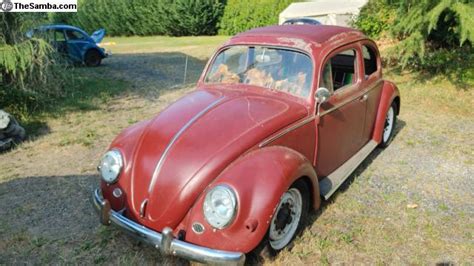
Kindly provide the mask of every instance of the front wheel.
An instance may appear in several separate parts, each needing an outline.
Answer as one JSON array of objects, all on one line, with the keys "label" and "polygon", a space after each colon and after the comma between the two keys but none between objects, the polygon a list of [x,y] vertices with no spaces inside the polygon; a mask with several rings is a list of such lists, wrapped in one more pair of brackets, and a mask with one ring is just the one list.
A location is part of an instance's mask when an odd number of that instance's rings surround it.
[{"label": "front wheel", "polygon": [[379,146],[383,148],[385,148],[389,145],[392,140],[394,136],[394,130],[396,125],[396,121],[397,119],[396,114],[397,106],[395,102],[393,102],[387,112],[386,117],[384,124],[384,128],[382,134],[382,140]]},{"label": "front wheel", "polygon": [[96,67],[100,65],[101,63],[102,57],[98,51],[93,49],[86,52],[85,59],[84,61],[87,66],[92,67]]},{"label": "front wheel", "polygon": [[267,234],[255,251],[255,252],[259,259],[270,258],[289,245],[292,241],[299,233],[303,228],[308,216],[310,192],[306,182],[300,179],[293,184],[281,197],[274,214]]}]

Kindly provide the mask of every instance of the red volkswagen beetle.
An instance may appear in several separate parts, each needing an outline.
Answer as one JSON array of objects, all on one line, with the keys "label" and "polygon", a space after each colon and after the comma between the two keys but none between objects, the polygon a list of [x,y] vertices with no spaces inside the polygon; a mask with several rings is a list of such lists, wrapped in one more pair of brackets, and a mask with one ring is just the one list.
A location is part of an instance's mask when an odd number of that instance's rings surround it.
[{"label": "red volkswagen beetle", "polygon": [[167,254],[206,263],[244,263],[246,254],[259,247],[275,251],[283,250],[299,232],[310,209],[319,209],[321,199],[328,199],[359,164],[377,147],[386,147],[392,139],[397,116],[400,109],[400,97],[396,85],[382,78],[381,62],[376,44],[358,31],[344,27],[304,25],[285,25],[253,29],[232,38],[219,49],[206,66],[195,90],[172,104],[151,120],[141,122],[123,131],[112,143],[100,162],[101,187],[93,192],[93,201],[104,225],[114,224]]}]

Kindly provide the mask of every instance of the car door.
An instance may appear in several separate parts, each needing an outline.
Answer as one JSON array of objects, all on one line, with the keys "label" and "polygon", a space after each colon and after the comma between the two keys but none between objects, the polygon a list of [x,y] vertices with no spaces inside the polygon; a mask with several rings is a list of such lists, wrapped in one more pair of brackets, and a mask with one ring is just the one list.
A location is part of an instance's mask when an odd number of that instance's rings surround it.
[{"label": "car door", "polygon": [[61,29],[55,29],[53,30],[54,38],[53,47],[62,55],[67,55],[68,52],[66,39],[64,33],[65,32]]},{"label": "car door", "polygon": [[367,96],[363,93],[362,86],[362,78],[361,70],[362,62],[360,50],[360,46],[356,43],[351,45],[345,46],[335,50],[327,57],[323,64],[320,82],[320,87],[325,87],[331,92],[331,96],[328,101],[322,104],[320,108],[320,118],[318,126],[318,142],[316,162],[316,171],[319,177],[323,177],[327,176],[349,159],[363,146],[364,142],[363,135],[365,123]]},{"label": "car door", "polygon": [[67,44],[69,56],[76,61],[82,62],[83,60],[83,55],[85,51],[84,50],[88,42],[87,36],[86,36],[82,33],[78,31],[70,29],[66,29],[65,32],[67,40]]}]

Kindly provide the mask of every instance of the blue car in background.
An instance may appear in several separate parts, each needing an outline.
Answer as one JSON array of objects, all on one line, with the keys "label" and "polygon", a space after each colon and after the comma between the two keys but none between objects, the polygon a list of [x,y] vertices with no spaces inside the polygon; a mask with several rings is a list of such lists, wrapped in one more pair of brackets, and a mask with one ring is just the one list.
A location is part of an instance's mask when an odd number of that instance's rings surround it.
[{"label": "blue car in background", "polygon": [[321,25],[322,23],[317,20],[313,18],[307,17],[301,17],[297,18],[294,18],[286,20],[282,25],[302,25],[306,24],[313,25]]},{"label": "blue car in background", "polygon": [[32,37],[45,39],[50,42],[53,47],[60,53],[69,57],[73,62],[83,63],[88,66],[99,66],[102,60],[111,54],[103,48],[97,45],[101,42],[105,35],[105,29],[100,29],[89,36],[86,32],[79,28],[67,25],[44,25],[26,32],[27,37],[32,38]]}]

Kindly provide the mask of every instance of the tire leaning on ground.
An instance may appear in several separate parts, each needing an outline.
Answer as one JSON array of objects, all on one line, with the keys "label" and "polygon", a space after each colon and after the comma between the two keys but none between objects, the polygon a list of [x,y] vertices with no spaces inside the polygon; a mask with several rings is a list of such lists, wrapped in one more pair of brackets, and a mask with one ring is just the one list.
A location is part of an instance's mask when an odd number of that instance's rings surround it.
[{"label": "tire leaning on ground", "polygon": [[397,108],[398,108],[396,103],[392,102],[391,106],[387,112],[384,124],[384,128],[382,134],[382,140],[380,144],[378,145],[382,148],[386,148],[390,144],[393,139],[394,135],[394,130],[396,126],[397,118],[396,112]]},{"label": "tire leaning on ground", "polygon": [[84,62],[86,65],[87,66],[92,67],[96,67],[100,65],[101,63],[102,58],[100,53],[97,50],[91,49],[86,52]]},{"label": "tire leaning on ground", "polygon": [[293,183],[289,189],[282,195],[272,219],[266,236],[252,253],[260,261],[264,259],[271,259],[280,251],[287,247],[300,232],[304,227],[308,218],[309,208],[310,194],[308,186],[304,180],[300,179]]}]

